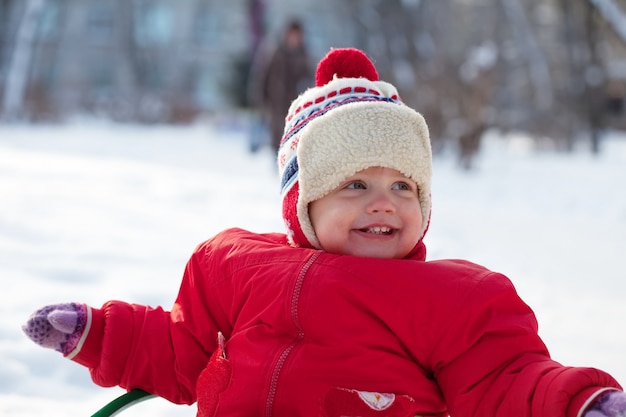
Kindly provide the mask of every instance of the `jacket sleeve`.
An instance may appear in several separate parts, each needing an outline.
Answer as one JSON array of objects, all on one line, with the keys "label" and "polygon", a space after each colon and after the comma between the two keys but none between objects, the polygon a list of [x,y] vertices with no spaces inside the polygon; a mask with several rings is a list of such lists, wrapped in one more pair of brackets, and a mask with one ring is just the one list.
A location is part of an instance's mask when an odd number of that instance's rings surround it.
[{"label": "jacket sleeve", "polygon": [[87,336],[79,352],[71,359],[89,368],[93,381],[100,386],[119,386],[128,390],[139,388],[178,404],[193,404],[196,400],[196,383],[199,375],[207,364],[212,353],[217,347],[218,324],[213,318],[209,306],[213,303],[209,279],[211,261],[207,255],[210,251],[206,245],[200,245],[187,264],[177,299],[171,311],[118,301],[109,301],[99,309],[91,309],[91,319]]},{"label": "jacket sleeve", "polygon": [[619,384],[609,375],[597,369],[566,367],[552,360],[537,332],[538,326],[533,312],[519,297],[508,278],[496,273],[488,273],[460,298],[456,312],[433,353],[432,362],[434,373],[448,404],[450,414],[458,417],[483,416],[528,417],[579,417],[590,399],[607,388],[620,388]]}]

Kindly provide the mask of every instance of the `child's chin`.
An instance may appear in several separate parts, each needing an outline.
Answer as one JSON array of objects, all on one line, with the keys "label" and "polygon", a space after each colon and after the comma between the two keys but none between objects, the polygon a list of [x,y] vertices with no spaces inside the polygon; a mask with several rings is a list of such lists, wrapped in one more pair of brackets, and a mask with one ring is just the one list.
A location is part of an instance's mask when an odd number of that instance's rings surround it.
[{"label": "child's chin", "polygon": [[389,250],[385,250],[366,248],[368,249],[355,249],[351,251],[350,255],[360,257],[365,257],[383,259],[390,259],[400,257],[394,252]]}]

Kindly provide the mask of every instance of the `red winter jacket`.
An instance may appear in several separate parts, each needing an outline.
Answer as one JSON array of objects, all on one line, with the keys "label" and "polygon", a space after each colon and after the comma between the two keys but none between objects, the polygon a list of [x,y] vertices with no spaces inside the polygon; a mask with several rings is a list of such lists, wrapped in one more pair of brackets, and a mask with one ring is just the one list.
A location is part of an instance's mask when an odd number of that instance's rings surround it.
[{"label": "red winter jacket", "polygon": [[[91,327],[84,345],[74,360],[90,368],[94,382],[103,386],[120,386],[127,389],[141,388],[176,403],[198,403],[198,416],[429,416],[576,417],[582,415],[582,408],[605,387],[621,388],[616,381],[604,372],[589,368],[565,367],[553,361],[537,333],[536,318],[506,277],[465,261],[385,260],[336,255],[317,250],[289,247],[283,234],[260,235],[236,229],[226,231],[199,246],[189,261],[173,311],[114,301],[92,311]],[[218,331],[224,339],[218,344]]]}]

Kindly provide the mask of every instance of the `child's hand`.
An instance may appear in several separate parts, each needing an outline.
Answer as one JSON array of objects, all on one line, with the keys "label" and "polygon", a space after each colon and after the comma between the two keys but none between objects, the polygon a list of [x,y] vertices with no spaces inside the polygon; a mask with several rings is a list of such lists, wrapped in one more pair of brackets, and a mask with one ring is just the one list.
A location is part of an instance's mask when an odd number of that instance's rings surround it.
[{"label": "child's hand", "polygon": [[597,399],[592,405],[589,411],[584,414],[584,417],[626,417],[626,393],[619,391],[613,391]]},{"label": "child's hand", "polygon": [[87,307],[85,304],[73,303],[65,303],[46,306],[34,312],[22,327],[23,331],[32,341],[41,346],[59,351],[65,355],[69,354],[77,345],[85,329],[87,318]]}]

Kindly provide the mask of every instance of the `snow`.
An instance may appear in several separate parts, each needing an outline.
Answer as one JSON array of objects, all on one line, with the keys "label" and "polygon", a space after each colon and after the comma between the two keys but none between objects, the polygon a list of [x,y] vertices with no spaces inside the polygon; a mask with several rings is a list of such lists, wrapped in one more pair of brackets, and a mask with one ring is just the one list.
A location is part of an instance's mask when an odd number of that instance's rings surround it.
[{"label": "snow", "polygon": [[[84,368],[30,342],[19,328],[33,310],[46,304],[67,301],[83,301],[95,306],[112,299],[170,307],[176,295],[185,263],[196,245],[224,228],[236,226],[259,232],[282,231],[276,171],[268,148],[254,155],[247,152],[245,130],[239,125],[204,123],[178,127],[164,126],[140,127],[89,121],[61,126],[0,125],[0,276],[4,285],[0,297],[0,414],[7,417],[89,415],[123,392],[120,388],[96,388]],[[537,152],[525,136],[500,137],[494,133],[488,137],[474,172],[460,171],[451,155],[436,156],[434,163],[433,216],[426,240],[430,259],[465,258],[506,274],[538,316],[541,334],[555,359],[566,365],[599,367],[626,383],[626,333],[622,326],[626,311],[626,274],[621,266],[626,247],[626,138],[613,133],[603,141],[603,152],[595,157],[582,148],[568,155],[547,151]],[[121,415],[195,416],[195,407],[172,405],[162,399],[152,399],[125,411]]]}]

